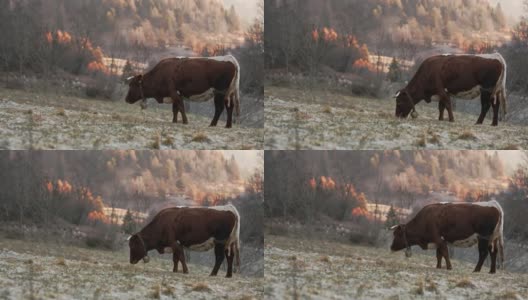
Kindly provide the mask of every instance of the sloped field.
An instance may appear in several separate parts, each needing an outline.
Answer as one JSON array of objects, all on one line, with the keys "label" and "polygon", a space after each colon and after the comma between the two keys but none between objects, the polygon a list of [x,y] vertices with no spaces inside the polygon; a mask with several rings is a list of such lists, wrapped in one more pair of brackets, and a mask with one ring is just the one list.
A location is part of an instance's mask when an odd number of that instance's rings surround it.
[{"label": "sloped field", "polygon": [[[43,94],[14,90],[0,89],[0,149],[167,149],[263,149],[263,129],[244,127],[237,125],[230,129],[224,128],[225,122],[220,119],[218,127],[209,127],[213,115],[206,117],[188,114],[189,124],[183,125],[179,115],[180,123],[172,124],[172,110],[162,109],[160,104],[151,104],[147,110],[141,110],[138,105],[131,105],[121,101],[117,102],[93,100],[52,94]],[[171,106],[163,105],[167,109]]]},{"label": "sloped field", "polygon": [[266,282],[265,295],[266,299],[285,299],[289,298],[310,299],[482,299],[528,299],[528,275],[512,273],[500,270],[495,275],[487,273],[489,269],[483,267],[482,273],[472,273],[475,264],[452,260],[453,270],[436,269],[436,257],[415,254],[407,260],[402,252],[392,253],[387,249],[373,248],[311,240],[294,239],[267,235],[265,253]]},{"label": "sloped field", "polygon": [[314,91],[270,86],[265,89],[265,149],[347,149],[352,150],[399,149],[405,150],[422,149],[528,149],[528,127],[512,125],[501,121],[498,127],[491,127],[491,119],[486,119],[484,125],[474,125],[479,116],[455,111],[455,123],[443,122],[438,121],[438,108],[436,103],[427,104],[423,102],[417,105],[418,119],[400,120],[394,117],[395,105],[394,99],[371,99],[354,97],[337,93],[322,91]]}]

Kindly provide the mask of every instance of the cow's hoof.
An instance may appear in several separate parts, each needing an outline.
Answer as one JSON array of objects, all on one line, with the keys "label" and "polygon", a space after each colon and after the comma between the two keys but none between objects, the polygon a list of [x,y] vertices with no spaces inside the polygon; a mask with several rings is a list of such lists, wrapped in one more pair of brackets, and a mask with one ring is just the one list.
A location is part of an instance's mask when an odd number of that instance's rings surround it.
[{"label": "cow's hoof", "polygon": [[495,270],[491,270],[489,273],[491,274],[495,274],[497,272]]},{"label": "cow's hoof", "polygon": [[232,274],[228,274],[227,273],[226,278],[232,278]]},{"label": "cow's hoof", "polygon": [[232,128],[232,126],[230,125],[226,125],[225,128]]}]

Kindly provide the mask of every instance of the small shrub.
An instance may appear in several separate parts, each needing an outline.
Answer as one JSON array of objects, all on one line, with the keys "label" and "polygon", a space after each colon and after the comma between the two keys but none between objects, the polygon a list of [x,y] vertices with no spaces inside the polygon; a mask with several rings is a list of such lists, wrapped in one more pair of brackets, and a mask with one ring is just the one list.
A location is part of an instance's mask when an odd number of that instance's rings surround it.
[{"label": "small shrub", "polygon": [[473,288],[476,286],[467,278],[463,278],[458,282],[456,283],[456,287],[465,288]]},{"label": "small shrub", "polygon": [[197,283],[193,285],[191,289],[192,291],[203,292],[210,292],[211,290],[207,284],[205,283]]},{"label": "small shrub", "polygon": [[198,133],[194,135],[192,139],[193,142],[207,142],[209,140],[206,134],[204,133]]},{"label": "small shrub", "polygon": [[476,140],[477,138],[471,131],[467,130],[460,134],[458,138],[458,139],[463,140]]}]

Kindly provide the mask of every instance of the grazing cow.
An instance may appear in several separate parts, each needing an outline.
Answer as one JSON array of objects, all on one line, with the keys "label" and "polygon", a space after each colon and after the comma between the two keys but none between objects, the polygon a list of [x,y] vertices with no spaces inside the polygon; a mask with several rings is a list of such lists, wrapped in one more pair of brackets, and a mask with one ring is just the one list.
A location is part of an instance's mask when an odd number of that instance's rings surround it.
[{"label": "grazing cow", "polygon": [[166,103],[172,103],[173,113],[173,122],[177,124],[178,112],[182,114],[183,123],[188,124],[184,106],[184,99],[201,102],[214,98],[215,108],[215,114],[210,126],[216,126],[225,106],[227,110],[227,117],[226,128],[232,128],[233,109],[237,118],[240,116],[240,98],[239,94],[240,68],[236,59],[231,55],[206,58],[168,58],[161,61],[150,71],[144,74],[128,78],[129,84],[129,89],[125,102],[132,104],[142,99],[142,108],[146,108],[146,98],[154,98],[159,103],[164,103],[164,98],[171,98]]},{"label": "grazing cow", "polygon": [[448,251],[448,244],[457,247],[470,247],[478,243],[479,259],[474,271],[479,273],[489,251],[491,258],[491,266],[490,273],[495,273],[497,253],[499,256],[499,263],[503,268],[503,227],[504,217],[502,209],[498,202],[494,200],[489,202],[465,203],[440,203],[428,205],[421,209],[418,213],[410,222],[392,227],[394,237],[391,247],[392,252],[406,249],[406,256],[411,256],[411,246],[417,245],[424,249],[436,249],[437,261],[437,268],[441,268],[442,257],[445,258],[447,269],[452,269]]},{"label": "grazing cow", "polygon": [[178,271],[178,262],[181,262],[184,274],[188,272],[183,250],[184,248],[196,251],[207,251],[214,248],[215,256],[215,265],[210,275],[215,277],[225,257],[227,259],[228,265],[226,277],[232,277],[234,258],[236,269],[240,268],[239,250],[240,246],[239,236],[240,232],[240,217],[235,207],[230,204],[225,206],[203,207],[177,207],[164,209],[157,214],[150,223],[140,231],[129,238],[130,258],[130,264],[136,264],[142,259],[145,263],[149,261],[148,251],[157,250],[160,254],[167,253],[173,253],[173,273]]},{"label": "grazing cow", "polygon": [[506,82],[507,66],[503,57],[498,53],[493,54],[473,55],[443,55],[430,57],[423,62],[410,82],[396,94],[396,117],[407,118],[410,113],[413,118],[418,117],[415,107],[422,99],[429,103],[433,100],[439,101],[439,121],[444,119],[444,110],[447,109],[450,122],[455,122],[452,109],[451,97],[466,99],[472,99],[481,96],[481,113],[476,124],[482,124],[490,107],[493,107],[493,127],[498,125],[499,109],[501,107],[502,119],[506,118]]}]

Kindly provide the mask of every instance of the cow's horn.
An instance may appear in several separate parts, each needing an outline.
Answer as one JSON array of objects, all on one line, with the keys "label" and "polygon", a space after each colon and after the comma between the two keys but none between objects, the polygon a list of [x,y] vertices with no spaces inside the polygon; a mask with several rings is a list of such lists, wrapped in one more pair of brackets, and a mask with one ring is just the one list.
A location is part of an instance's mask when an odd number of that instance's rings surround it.
[{"label": "cow's horn", "polygon": [[143,259],[144,264],[145,263],[148,263],[150,260],[149,256],[145,256]]},{"label": "cow's horn", "polygon": [[129,82],[135,77],[133,76],[126,78],[125,82],[127,83],[131,83]]},{"label": "cow's horn", "polygon": [[400,225],[395,225],[391,227],[390,226],[389,230],[394,230]]},{"label": "cow's horn", "polygon": [[132,235],[128,236],[126,240],[129,241],[131,239]]},{"label": "cow's horn", "polygon": [[397,98],[400,94],[401,92],[400,91],[396,93],[393,97],[393,98]]}]

